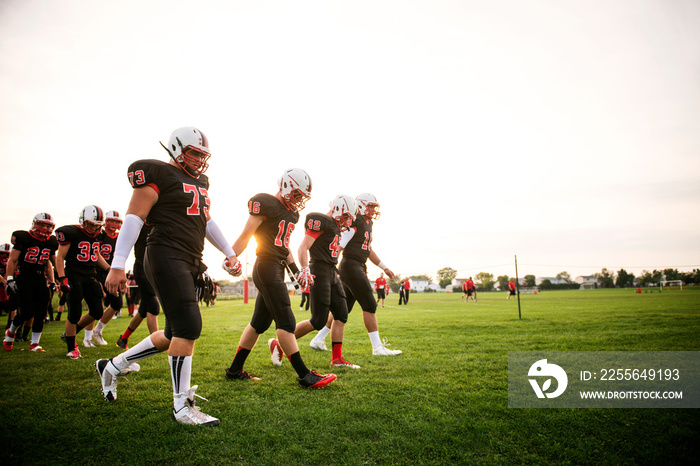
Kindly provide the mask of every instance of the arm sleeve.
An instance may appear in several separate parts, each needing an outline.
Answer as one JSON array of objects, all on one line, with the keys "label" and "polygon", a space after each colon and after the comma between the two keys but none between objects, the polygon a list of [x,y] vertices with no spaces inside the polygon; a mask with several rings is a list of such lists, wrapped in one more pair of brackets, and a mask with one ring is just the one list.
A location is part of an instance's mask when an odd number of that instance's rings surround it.
[{"label": "arm sleeve", "polygon": [[119,234],[115,248],[114,256],[112,262],[111,267],[117,269],[124,270],[127,258],[135,243],[144,224],[144,222],[137,216],[133,214],[127,214]]},{"label": "arm sleeve", "polygon": [[236,256],[231,246],[227,242],[222,232],[218,226],[212,218],[207,222],[206,231],[206,237],[209,241],[212,244],[227,257]]}]

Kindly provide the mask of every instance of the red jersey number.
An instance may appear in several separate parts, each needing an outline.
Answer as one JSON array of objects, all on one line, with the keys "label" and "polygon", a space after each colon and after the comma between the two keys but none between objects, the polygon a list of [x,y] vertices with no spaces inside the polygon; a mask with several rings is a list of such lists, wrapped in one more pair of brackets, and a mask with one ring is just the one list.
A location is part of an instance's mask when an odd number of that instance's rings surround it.
[{"label": "red jersey number", "polygon": [[187,210],[187,215],[196,216],[200,215],[200,194],[204,200],[204,204],[201,208],[205,215],[209,215],[208,214],[210,203],[208,196],[208,191],[204,188],[189,184],[183,183],[183,191],[186,193],[193,193],[193,198],[192,203]]},{"label": "red jersey number", "polygon": [[80,262],[95,262],[98,260],[99,252],[99,243],[91,243],[87,241],[83,241],[78,244],[79,251],[76,258]]},{"label": "red jersey number", "polygon": [[49,260],[50,249],[40,249],[35,246],[28,248],[24,257],[25,262],[33,264],[43,265]]},{"label": "red jersey number", "polygon": [[[279,246],[289,247],[290,237],[295,227],[295,223],[288,223],[283,220],[278,224],[278,233],[276,237],[274,242],[275,246]],[[286,235],[285,232],[285,223],[286,225]]]}]

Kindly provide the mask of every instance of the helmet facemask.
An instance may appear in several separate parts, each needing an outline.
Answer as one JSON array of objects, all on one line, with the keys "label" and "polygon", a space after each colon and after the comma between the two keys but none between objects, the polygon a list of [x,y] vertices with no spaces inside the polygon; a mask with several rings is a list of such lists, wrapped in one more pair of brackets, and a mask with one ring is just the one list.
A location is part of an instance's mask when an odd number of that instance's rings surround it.
[{"label": "helmet facemask", "polygon": [[50,237],[55,227],[55,224],[52,219],[51,215],[45,213],[41,213],[36,215],[33,220],[32,224],[32,228],[30,232],[33,236],[39,239],[44,240]]}]

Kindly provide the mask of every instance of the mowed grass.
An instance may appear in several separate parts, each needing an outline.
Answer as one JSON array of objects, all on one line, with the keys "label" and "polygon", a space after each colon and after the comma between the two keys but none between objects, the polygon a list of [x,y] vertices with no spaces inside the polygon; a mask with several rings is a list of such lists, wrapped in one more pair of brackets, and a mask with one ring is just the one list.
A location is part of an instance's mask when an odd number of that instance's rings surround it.
[{"label": "mowed grass", "polygon": [[[265,332],[246,363],[247,371],[262,378],[260,382],[229,381],[223,376],[254,306],[237,301],[220,301],[215,308],[203,308],[204,330],[196,348],[192,381],[209,401],[198,400],[203,411],[222,419],[219,428],[181,426],[171,419],[172,395],[167,358],[163,354],[141,362],[141,371],[118,383],[118,400],[108,404],[103,398],[93,365],[96,359],[112,357],[121,352],[113,343],[129,322],[125,317],[111,322],[103,332],[110,346],[81,349],[84,359],[69,360],[59,336],[64,326],[54,323],[46,325],[41,342],[46,354],[29,353],[27,343],[16,343],[14,351],[0,355],[0,436],[5,464],[254,464],[259,465],[366,464],[697,464],[700,440],[700,417],[695,409],[508,409],[507,390],[508,351],[698,351],[700,347],[700,289],[636,294],[631,290],[554,291],[521,296],[522,319],[518,318],[517,302],[505,300],[506,293],[480,293],[478,304],[464,303],[459,294],[412,294],[409,306],[397,306],[395,295],[390,295],[386,308],[377,310],[381,335],[404,354],[396,357],[373,357],[359,307],[352,312],[346,329],[344,352],[347,359],[363,367],[359,370],[336,370],[338,381],[321,390],[304,390],[296,385],[296,376],[287,360],[281,368],[272,366],[266,343],[274,331]],[[303,358],[309,367],[329,372],[330,354],[309,349],[310,335],[299,341]],[[298,321],[308,318],[308,312],[298,312],[299,297],[292,302]],[[146,335],[145,324],[130,340],[133,345]]]}]

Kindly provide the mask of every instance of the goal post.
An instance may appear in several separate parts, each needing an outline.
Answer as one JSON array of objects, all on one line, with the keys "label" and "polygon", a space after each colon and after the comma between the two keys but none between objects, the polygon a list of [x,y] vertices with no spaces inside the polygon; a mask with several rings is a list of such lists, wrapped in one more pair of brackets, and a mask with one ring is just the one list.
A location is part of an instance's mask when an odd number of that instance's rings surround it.
[{"label": "goal post", "polygon": [[666,288],[676,289],[677,288],[682,291],[683,287],[683,281],[681,280],[662,280],[661,282],[660,280],[660,285],[661,289]]}]

